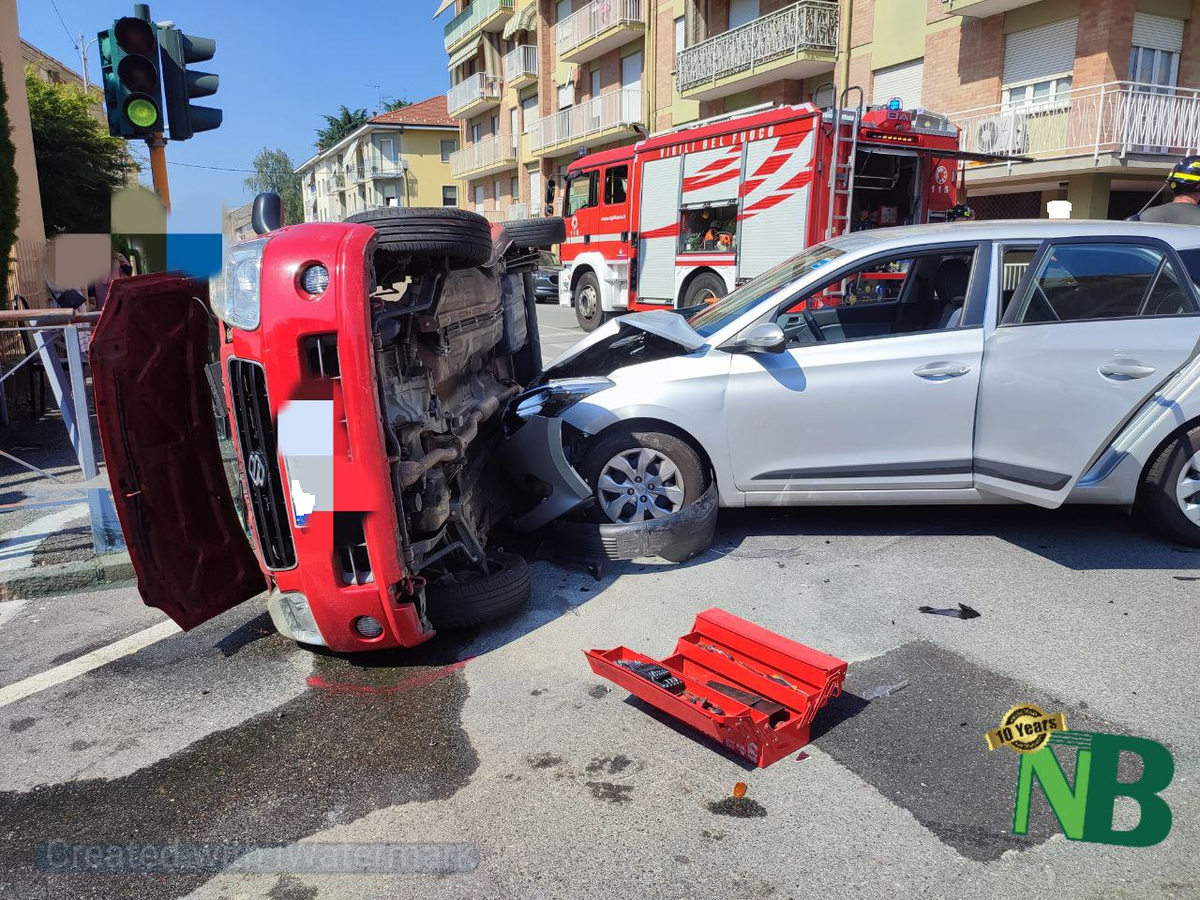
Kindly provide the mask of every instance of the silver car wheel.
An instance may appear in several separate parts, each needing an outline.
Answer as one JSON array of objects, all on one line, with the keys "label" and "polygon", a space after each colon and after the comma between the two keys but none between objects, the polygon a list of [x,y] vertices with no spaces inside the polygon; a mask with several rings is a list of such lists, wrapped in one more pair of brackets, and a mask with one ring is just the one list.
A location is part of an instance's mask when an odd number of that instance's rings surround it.
[{"label": "silver car wheel", "polygon": [[608,518],[614,523],[626,524],[669,516],[682,508],[685,494],[681,476],[677,465],[661,452],[650,448],[634,448],[614,455],[602,468],[597,481],[596,498]]},{"label": "silver car wheel", "polygon": [[1178,478],[1176,489],[1176,496],[1179,507],[1186,517],[1196,525],[1200,526],[1200,453],[1196,453],[1183,467]]},{"label": "silver car wheel", "polygon": [[598,298],[595,289],[589,285],[585,285],[580,291],[576,302],[580,313],[584,318],[589,319],[593,318],[596,314],[598,309]]}]

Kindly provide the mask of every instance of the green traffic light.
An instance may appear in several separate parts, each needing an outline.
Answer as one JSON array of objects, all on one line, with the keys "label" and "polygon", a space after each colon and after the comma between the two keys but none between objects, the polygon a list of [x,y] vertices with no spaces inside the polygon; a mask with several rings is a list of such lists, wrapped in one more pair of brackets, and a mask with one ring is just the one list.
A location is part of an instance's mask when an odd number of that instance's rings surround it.
[{"label": "green traffic light", "polygon": [[157,106],[150,100],[143,97],[133,97],[127,103],[125,109],[125,115],[134,126],[143,129],[151,128],[159,123],[159,111]]}]

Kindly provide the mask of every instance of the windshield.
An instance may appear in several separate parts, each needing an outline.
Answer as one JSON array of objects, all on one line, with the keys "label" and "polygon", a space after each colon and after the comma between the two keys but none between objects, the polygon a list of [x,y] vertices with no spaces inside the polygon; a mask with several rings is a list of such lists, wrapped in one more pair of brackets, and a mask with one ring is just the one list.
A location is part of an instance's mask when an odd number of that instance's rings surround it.
[{"label": "windshield", "polygon": [[819,244],[811,247],[742,286],[708,308],[692,316],[687,322],[701,336],[708,337],[735,320],[765,299],[787,287],[810,272],[845,254],[844,250],[825,244]]}]

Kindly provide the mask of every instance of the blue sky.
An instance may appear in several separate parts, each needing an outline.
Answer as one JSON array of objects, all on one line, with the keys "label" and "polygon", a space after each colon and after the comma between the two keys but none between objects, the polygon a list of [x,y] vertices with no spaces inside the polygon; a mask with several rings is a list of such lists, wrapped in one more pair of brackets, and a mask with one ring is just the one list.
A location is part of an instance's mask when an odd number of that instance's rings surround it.
[{"label": "blue sky", "polygon": [[[284,148],[298,164],[313,155],[314,130],[342,104],[373,110],[379,106],[377,83],[385,96],[418,101],[445,91],[449,85],[441,30],[450,13],[433,22],[436,0],[355,0],[346,4],[307,0],[159,0],[149,5],[155,21],[173,20],[187,33],[215,38],[218,48],[213,60],[196,67],[220,75],[219,93],[197,102],[224,109],[223,126],[167,148],[173,210],[170,230],[184,232],[219,232],[221,204],[240,205],[251,198],[242,185],[246,173],[187,167],[176,163],[249,170],[254,155],[264,146]],[[68,34],[84,33],[89,41],[115,18],[133,13],[132,0],[17,0],[21,37],[77,70],[80,58]],[[95,44],[89,49],[89,74],[94,84],[100,68]]]}]

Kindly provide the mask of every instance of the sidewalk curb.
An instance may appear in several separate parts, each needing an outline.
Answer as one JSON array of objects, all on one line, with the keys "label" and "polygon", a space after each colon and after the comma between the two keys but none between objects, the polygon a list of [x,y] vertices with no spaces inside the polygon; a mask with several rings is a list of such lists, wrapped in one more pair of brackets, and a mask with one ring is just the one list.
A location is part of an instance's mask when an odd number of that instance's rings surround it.
[{"label": "sidewalk curb", "polygon": [[0,600],[29,599],[82,591],[99,587],[114,586],[124,582],[130,582],[136,577],[128,552],[124,552],[107,554],[91,559],[44,566],[33,566],[5,573],[0,583]]}]

